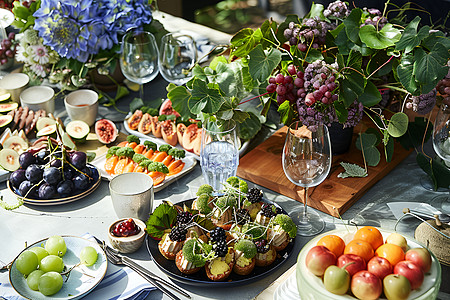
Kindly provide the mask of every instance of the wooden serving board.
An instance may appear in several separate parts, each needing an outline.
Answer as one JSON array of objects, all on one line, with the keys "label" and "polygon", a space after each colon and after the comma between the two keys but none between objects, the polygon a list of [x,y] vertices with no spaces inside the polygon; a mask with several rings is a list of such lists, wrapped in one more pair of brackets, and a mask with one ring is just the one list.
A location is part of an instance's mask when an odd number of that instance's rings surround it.
[{"label": "wooden serving board", "polygon": [[[375,167],[368,167],[368,176],[363,178],[338,178],[337,175],[345,170],[339,163],[343,161],[356,164],[360,166],[364,167],[364,163],[361,151],[356,148],[355,141],[358,133],[363,132],[367,129],[367,125],[363,124],[355,128],[353,135],[353,139],[350,150],[347,153],[333,156],[333,161],[330,173],[326,179],[319,186],[309,188],[309,194],[308,205],[312,207],[335,217],[341,215],[357,201],[366,191],[387,174],[410,154],[412,150],[406,150],[398,143],[395,144],[395,149],[392,161],[387,164],[384,157],[384,149],[379,146],[379,149],[382,154],[380,163]],[[286,135],[287,127],[283,127],[261,144],[240,159],[237,174],[241,178],[245,179],[303,203],[303,188],[295,185],[288,180],[284,173],[281,161],[282,151]]]}]

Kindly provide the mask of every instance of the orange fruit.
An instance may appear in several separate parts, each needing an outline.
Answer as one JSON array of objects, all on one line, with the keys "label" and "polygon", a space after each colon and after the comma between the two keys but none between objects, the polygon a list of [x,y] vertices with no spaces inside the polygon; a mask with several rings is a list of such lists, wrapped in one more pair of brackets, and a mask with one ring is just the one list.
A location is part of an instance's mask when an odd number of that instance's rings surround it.
[{"label": "orange fruit", "polygon": [[391,264],[393,266],[394,266],[399,262],[404,260],[405,258],[405,254],[401,247],[397,245],[393,244],[384,244],[382,245],[376,249],[375,254],[377,256],[386,258]]},{"label": "orange fruit", "polygon": [[347,244],[344,249],[344,254],[354,254],[359,256],[363,258],[366,262],[367,263],[374,255],[374,251],[370,243],[366,241],[362,240],[354,239]]},{"label": "orange fruit", "polygon": [[345,242],[339,236],[335,235],[327,235],[323,237],[317,242],[317,245],[320,245],[324,246],[338,257],[343,254],[345,246]]},{"label": "orange fruit", "polygon": [[369,242],[374,250],[376,249],[383,244],[383,237],[381,233],[377,228],[370,226],[367,226],[363,227],[358,230],[357,231],[354,236],[354,239],[358,239],[363,240]]}]

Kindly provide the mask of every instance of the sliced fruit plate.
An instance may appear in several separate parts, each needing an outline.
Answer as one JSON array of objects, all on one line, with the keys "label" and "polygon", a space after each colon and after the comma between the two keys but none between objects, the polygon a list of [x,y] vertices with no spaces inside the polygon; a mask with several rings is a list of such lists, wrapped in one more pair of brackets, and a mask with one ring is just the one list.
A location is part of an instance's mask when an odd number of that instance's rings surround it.
[{"label": "sliced fruit plate", "polygon": [[108,180],[119,174],[130,172],[140,172],[148,174],[154,180],[154,192],[160,191],[174,181],[189,173],[197,165],[197,160],[191,156],[185,157],[185,151],[159,141],[154,142],[147,138],[140,140],[136,135],[129,135],[127,140],[109,148],[107,153],[96,158],[92,162],[98,169],[102,178]]}]

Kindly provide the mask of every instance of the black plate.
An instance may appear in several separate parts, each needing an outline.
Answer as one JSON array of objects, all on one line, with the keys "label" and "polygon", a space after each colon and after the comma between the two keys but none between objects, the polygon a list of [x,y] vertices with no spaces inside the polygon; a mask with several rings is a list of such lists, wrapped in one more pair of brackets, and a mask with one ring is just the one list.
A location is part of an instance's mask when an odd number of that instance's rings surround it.
[{"label": "black plate", "polygon": [[24,204],[35,205],[40,206],[65,204],[71,202],[76,201],[92,193],[99,185],[101,181],[101,177],[100,176],[97,168],[90,164],[86,165],[93,171],[92,173],[93,179],[88,188],[84,191],[80,193],[63,198],[55,198],[44,200],[38,199],[22,198],[15,187],[11,186],[9,180],[7,180],[7,185],[10,190],[16,195],[22,199],[23,199]]},{"label": "black plate", "polygon": [[[288,258],[291,254],[294,247],[295,239],[293,239],[283,251],[277,252],[277,257],[271,265],[266,267],[260,267],[256,266],[251,274],[243,276],[232,272],[225,282],[221,282],[211,281],[207,276],[204,267],[198,272],[194,274],[188,275],[181,273],[176,266],[174,261],[166,259],[160,252],[158,248],[158,241],[151,238],[147,235],[146,240],[147,249],[157,266],[170,277],[175,280],[186,284],[198,286],[206,286],[210,287],[214,286],[221,287],[235,286],[253,282],[266,276],[281,266]],[[185,204],[190,207],[194,199],[192,199],[176,203],[176,205],[181,205]],[[285,210],[275,203],[264,199],[263,202],[269,203],[281,208],[282,209],[282,213],[287,214]]]}]

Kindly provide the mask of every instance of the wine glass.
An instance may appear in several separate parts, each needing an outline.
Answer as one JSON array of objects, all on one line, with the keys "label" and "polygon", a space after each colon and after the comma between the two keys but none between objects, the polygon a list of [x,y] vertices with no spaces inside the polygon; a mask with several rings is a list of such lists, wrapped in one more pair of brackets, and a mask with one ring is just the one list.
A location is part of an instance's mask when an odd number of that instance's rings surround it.
[{"label": "wine glass", "polygon": [[188,81],[193,77],[192,69],[196,62],[197,58],[197,49],[196,44],[192,37],[186,34],[174,33],[169,33],[162,37],[160,48],[159,57],[159,68],[161,74],[166,81],[173,83],[177,85],[182,85]]},{"label": "wine glass", "polygon": [[158,49],[155,38],[150,32],[140,30],[136,29],[132,29],[123,36],[121,48],[120,65],[122,72],[127,79],[140,85],[140,97],[143,101],[143,84],[149,82],[155,78],[159,72],[158,65]]},{"label": "wine glass", "polygon": [[[440,108],[436,117],[434,124],[433,132],[432,137],[433,147],[437,155],[442,159],[444,164],[450,169],[450,106],[443,103]],[[450,213],[450,193],[449,195],[444,195],[438,196],[432,199],[431,204],[442,211],[442,213]]]},{"label": "wine glass", "polygon": [[330,140],[329,134],[327,126],[322,124],[315,126],[313,131],[309,130],[306,126],[302,126],[301,122],[297,121],[292,124],[288,129],[282,155],[282,161],[283,169],[288,179],[293,183],[304,188],[304,205],[298,213],[298,229],[297,234],[304,236],[311,236],[320,233],[324,228],[324,222],[317,212],[311,210],[307,210],[308,196],[308,187],[317,186],[325,180],[331,168],[332,156]]}]

